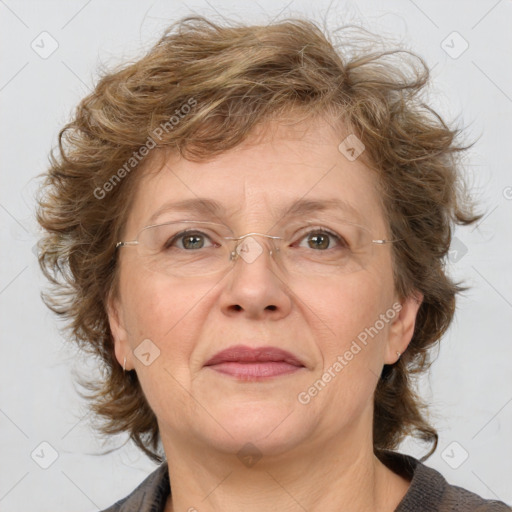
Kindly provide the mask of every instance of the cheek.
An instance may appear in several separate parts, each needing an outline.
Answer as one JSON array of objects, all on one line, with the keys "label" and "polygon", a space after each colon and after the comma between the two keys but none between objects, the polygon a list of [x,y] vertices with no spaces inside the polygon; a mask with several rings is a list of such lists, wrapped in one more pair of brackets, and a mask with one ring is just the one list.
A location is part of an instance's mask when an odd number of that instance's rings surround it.
[{"label": "cheek", "polygon": [[[133,363],[143,390],[151,407],[159,418],[165,409],[169,421],[179,422],[180,416],[191,406],[188,393],[191,381],[190,362],[202,323],[198,317],[201,299],[207,290],[196,285],[189,283],[187,287],[179,286],[171,279],[149,273],[134,275],[127,272],[125,276],[131,276],[122,282],[121,290],[125,319],[128,329],[128,340],[133,353]],[[138,355],[151,352],[150,364],[145,364],[144,359]],[[146,341],[142,344],[143,340],[152,340],[150,344]],[[174,404],[169,409],[169,403]]]},{"label": "cheek", "polygon": [[132,334],[147,336],[151,334],[157,339],[161,339],[164,332],[172,327],[173,321],[180,313],[181,303],[172,282],[167,281],[160,275],[146,271],[140,271],[134,272],[130,266],[126,265],[121,275],[121,284],[120,288],[125,314],[126,321]]},{"label": "cheek", "polygon": [[388,323],[376,331],[372,329],[379,318],[391,305],[386,305],[387,297],[381,288],[382,284],[372,273],[360,273],[342,277],[337,284],[331,284],[323,289],[311,289],[304,310],[309,312],[310,326],[315,341],[319,364],[312,373],[308,386],[302,390],[301,403],[309,402],[303,412],[321,415],[325,429],[335,429],[350,419],[359,417],[365,408],[371,407],[374,391],[380,373],[379,369],[383,356],[383,347],[388,327]]},{"label": "cheek", "polygon": [[[356,339],[366,329],[372,326],[387,309],[391,307],[392,293],[379,276],[371,272],[362,272],[345,276],[336,283],[330,281],[327,286],[310,287],[304,301],[304,312],[309,311],[308,315],[314,323],[314,330],[319,334],[318,343],[323,354],[332,358],[334,353],[340,354],[350,347],[351,341]],[[384,333],[387,329],[387,323],[386,328],[378,329]]]},{"label": "cheek", "polygon": [[[357,412],[371,403],[376,384],[380,375],[389,328],[394,312],[392,308],[393,294],[392,282],[385,273],[374,271],[366,271],[342,277],[336,284],[331,282],[328,287],[311,287],[303,312],[307,311],[318,354],[319,365],[315,368],[310,383],[312,387],[305,391],[315,402],[314,407],[327,408],[334,414],[338,414],[342,409],[344,414],[357,416]],[[339,404],[339,407],[330,408],[329,403]]]},{"label": "cheek", "polygon": [[136,274],[130,274],[127,268],[126,279],[122,282],[121,291],[125,320],[127,326],[130,346],[134,351],[143,339],[149,339],[157,346],[164,360],[183,366],[193,349],[193,343],[201,323],[197,319],[197,314],[200,309],[201,300],[207,291],[197,283],[189,282],[186,287],[177,284],[175,280],[148,272]]}]

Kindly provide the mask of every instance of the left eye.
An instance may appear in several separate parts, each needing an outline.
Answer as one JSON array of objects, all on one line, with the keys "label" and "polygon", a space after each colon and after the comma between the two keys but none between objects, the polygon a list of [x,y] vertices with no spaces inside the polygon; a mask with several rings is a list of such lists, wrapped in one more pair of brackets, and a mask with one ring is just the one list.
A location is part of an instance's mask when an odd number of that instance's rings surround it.
[{"label": "left eye", "polygon": [[[338,235],[330,231],[323,229],[317,229],[309,232],[300,239],[303,243],[305,241],[308,245],[308,247],[314,249],[325,250],[337,245],[344,247],[347,247],[348,245],[344,239]],[[299,245],[304,247],[301,242]]]}]

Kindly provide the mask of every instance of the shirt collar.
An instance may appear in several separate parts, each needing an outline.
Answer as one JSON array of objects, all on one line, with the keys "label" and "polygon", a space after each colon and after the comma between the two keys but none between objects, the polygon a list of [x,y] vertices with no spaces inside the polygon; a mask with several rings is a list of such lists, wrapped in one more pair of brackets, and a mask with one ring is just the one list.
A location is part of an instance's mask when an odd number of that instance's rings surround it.
[{"label": "shirt collar", "polygon": [[[165,507],[167,500],[170,495],[170,486],[168,468],[166,460],[152,473],[128,496],[116,504],[116,508],[112,507],[112,512],[164,512]],[[106,511],[104,512],[110,512],[110,509]]]}]

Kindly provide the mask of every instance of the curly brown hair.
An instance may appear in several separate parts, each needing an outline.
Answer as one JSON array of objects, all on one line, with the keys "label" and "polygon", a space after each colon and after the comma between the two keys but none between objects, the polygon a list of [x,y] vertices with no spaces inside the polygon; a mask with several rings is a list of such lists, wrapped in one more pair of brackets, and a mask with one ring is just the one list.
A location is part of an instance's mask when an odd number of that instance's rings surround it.
[{"label": "curly brown hair", "polygon": [[471,146],[455,142],[461,130],[449,128],[442,119],[421,97],[430,76],[424,59],[401,47],[378,47],[382,40],[362,29],[346,25],[328,37],[315,22],[293,18],[265,26],[220,25],[194,15],[175,22],[142,58],[101,76],[93,92],[81,100],[71,121],[60,131],[58,147],[50,154],[50,165],[39,193],[37,217],[46,234],[40,240],[39,264],[53,286],[42,295],[46,305],[64,318],[68,335],[83,349],[101,359],[103,380],[84,382],[92,409],[102,421],[101,431],[109,434],[127,432],[136,444],[154,460],[162,460],[157,420],[144,395],[135,371],[124,373],[116,359],[107,313],[108,297],[116,292],[117,274],[115,244],[120,238],[141,169],[154,160],[153,147],[175,152],[192,161],[203,161],[240,144],[259,126],[273,119],[327,117],[340,121],[367,147],[361,158],[377,174],[392,238],[402,240],[392,246],[396,290],[403,299],[418,290],[423,296],[411,344],[396,364],[385,366],[375,392],[373,437],[375,455],[396,447],[407,434],[432,444],[428,456],[437,448],[437,433],[424,417],[424,405],[414,389],[412,377],[425,371],[431,363],[430,351],[449,326],[454,314],[456,294],[465,289],[446,275],[445,262],[455,224],[468,224],[480,218],[472,210],[461,176],[460,154]]}]

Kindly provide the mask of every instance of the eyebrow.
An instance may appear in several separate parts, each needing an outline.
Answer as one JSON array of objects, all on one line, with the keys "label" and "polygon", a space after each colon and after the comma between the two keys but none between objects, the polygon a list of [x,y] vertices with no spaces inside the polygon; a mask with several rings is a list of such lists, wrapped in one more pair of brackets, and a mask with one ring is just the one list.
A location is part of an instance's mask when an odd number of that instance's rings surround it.
[{"label": "eyebrow", "polygon": [[285,218],[303,215],[332,210],[337,210],[347,214],[359,220],[362,220],[362,215],[358,210],[346,201],[336,198],[327,198],[320,200],[312,200],[300,199],[294,202],[286,209],[279,213]]},{"label": "eyebrow", "polygon": [[[337,210],[356,218],[359,222],[363,220],[361,213],[350,204],[343,200],[338,198],[314,199],[300,199],[293,201],[290,205],[280,209],[276,213],[278,218],[285,219],[297,216],[332,210]],[[149,224],[153,224],[163,213],[171,212],[180,213],[195,214],[207,217],[213,215],[220,218],[225,210],[221,203],[209,198],[193,198],[174,202],[168,202],[163,205],[151,215],[148,221]]]},{"label": "eyebrow", "polygon": [[206,216],[214,214],[216,216],[220,214],[223,209],[221,204],[214,200],[206,198],[195,198],[174,202],[170,202],[166,203],[153,213],[147,222],[152,225],[163,213],[172,212],[194,213],[202,216]]}]

